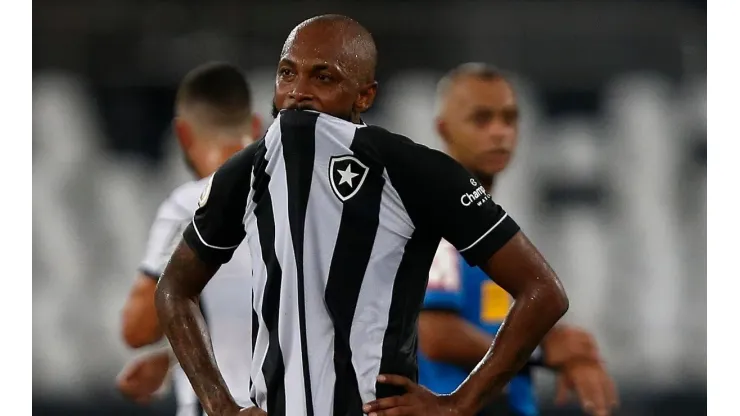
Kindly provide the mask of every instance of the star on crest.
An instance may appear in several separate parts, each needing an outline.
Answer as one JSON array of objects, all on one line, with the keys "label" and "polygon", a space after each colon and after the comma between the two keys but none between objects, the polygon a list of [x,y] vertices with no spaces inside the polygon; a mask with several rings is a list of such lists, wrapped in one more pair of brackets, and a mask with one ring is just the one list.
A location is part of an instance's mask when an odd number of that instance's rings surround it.
[{"label": "star on crest", "polygon": [[353,183],[353,179],[360,175],[357,173],[353,173],[351,169],[351,164],[350,165],[349,163],[344,171],[340,170],[337,170],[341,177],[340,182],[339,180],[339,185],[341,185],[345,183],[348,183],[350,187],[354,187]]}]

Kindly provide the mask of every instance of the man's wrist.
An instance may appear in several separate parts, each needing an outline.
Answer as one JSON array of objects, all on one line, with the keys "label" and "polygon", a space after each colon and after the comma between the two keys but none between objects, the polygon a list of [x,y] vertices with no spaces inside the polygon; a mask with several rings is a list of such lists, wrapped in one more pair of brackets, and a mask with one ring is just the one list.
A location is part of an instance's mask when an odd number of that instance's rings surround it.
[{"label": "man's wrist", "polygon": [[449,395],[449,397],[455,409],[462,415],[475,415],[482,407],[482,405],[477,404],[478,399],[475,395],[470,393],[467,389],[459,389]]},{"label": "man's wrist", "polygon": [[487,388],[482,389],[478,387],[468,379],[453,392],[450,396],[454,407],[463,415],[474,415],[483,409],[488,401],[494,397],[500,394],[505,385],[491,389]]}]

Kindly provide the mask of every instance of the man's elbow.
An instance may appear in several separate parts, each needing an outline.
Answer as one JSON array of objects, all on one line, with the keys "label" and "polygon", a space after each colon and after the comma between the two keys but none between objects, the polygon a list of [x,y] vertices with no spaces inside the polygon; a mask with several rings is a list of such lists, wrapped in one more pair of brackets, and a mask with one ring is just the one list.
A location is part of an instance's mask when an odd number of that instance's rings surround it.
[{"label": "man's elbow", "polygon": [[565,291],[562,285],[556,277],[543,279],[541,278],[533,281],[523,290],[514,297],[518,300],[522,300],[531,304],[540,311],[540,315],[556,321],[560,319],[567,311],[569,307],[569,300]]},{"label": "man's elbow", "polygon": [[548,310],[559,319],[569,310],[569,299],[561,283],[556,277],[544,284],[544,288],[540,289],[543,294],[544,302],[548,306]]}]

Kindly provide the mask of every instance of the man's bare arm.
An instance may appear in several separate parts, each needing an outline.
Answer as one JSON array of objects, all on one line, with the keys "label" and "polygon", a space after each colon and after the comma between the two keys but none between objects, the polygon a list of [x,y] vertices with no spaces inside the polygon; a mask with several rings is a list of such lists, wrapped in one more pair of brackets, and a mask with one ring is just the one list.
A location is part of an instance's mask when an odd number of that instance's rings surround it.
[{"label": "man's bare arm", "polygon": [[154,303],[154,299],[157,282],[154,278],[148,276],[140,273],[136,278],[128,298],[124,306],[122,316],[122,337],[128,346],[134,348],[139,348],[159,341],[163,335],[161,328],[160,328]]},{"label": "man's bare arm", "polygon": [[498,285],[511,294],[514,299],[514,304],[490,348],[481,362],[455,392],[453,396],[460,406],[474,413],[480,409],[494,396],[499,393],[511,379],[525,364],[537,346],[568,309],[568,301],[559,279],[539,252],[522,233],[519,232],[492,256],[482,268]]},{"label": "man's bare arm", "polygon": [[239,408],[229,391],[217,366],[206,324],[199,307],[199,294],[219,268],[205,264],[185,242],[181,241],[175,250],[157,286],[155,301],[160,323],[180,364],[187,376],[201,403],[208,414],[219,415],[238,414]]}]

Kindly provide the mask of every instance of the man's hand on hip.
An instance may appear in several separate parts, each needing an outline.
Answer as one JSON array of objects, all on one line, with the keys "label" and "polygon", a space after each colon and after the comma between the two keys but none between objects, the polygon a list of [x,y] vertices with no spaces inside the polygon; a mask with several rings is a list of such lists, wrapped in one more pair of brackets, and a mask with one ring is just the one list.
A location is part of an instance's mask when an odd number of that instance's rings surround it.
[{"label": "man's hand on hip", "polygon": [[382,383],[391,384],[405,388],[407,393],[401,396],[396,396],[375,400],[364,405],[362,410],[370,416],[445,416],[450,415],[461,416],[469,414],[455,401],[453,395],[438,395],[406,378],[398,375],[380,375],[377,380]]}]

